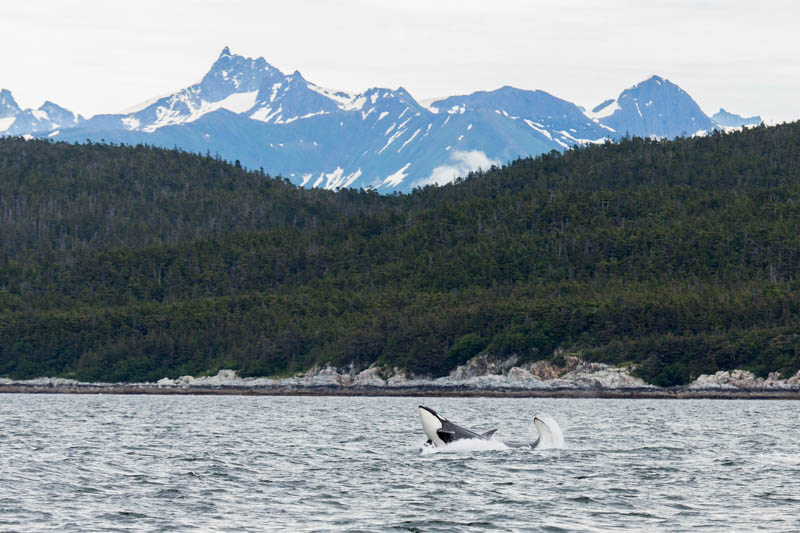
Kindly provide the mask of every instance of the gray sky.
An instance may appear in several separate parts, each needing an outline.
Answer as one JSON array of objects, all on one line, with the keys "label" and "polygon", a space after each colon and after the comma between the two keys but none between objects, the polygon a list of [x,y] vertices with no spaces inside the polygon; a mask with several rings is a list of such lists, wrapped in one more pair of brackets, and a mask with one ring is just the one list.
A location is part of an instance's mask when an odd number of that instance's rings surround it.
[{"label": "gray sky", "polygon": [[236,53],[264,59],[285,72],[300,70],[306,79],[326,87],[358,91],[374,86],[395,88],[402,85],[418,99],[494,89],[504,85],[543,90],[589,108],[654,73],[665,77],[684,88],[709,115],[721,106],[741,115],[759,114],[770,123],[800,119],[800,2],[771,0],[672,0],[668,1],[532,0],[391,0],[284,1],[138,0],[134,2],[90,0],[4,0],[0,6],[0,87],[10,89],[22,107],[38,107],[46,98],[87,116],[102,112],[116,112],[144,100],[180,89],[201,79],[226,44]]}]

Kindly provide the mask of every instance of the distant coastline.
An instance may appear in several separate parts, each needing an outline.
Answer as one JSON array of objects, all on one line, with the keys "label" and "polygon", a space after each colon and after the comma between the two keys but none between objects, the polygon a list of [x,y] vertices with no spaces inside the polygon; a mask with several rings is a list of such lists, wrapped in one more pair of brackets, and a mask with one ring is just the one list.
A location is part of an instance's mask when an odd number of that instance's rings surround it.
[{"label": "distant coastline", "polygon": [[165,377],[154,382],[85,382],[59,377],[43,377],[25,380],[0,379],[0,393],[126,394],[176,395],[345,396],[392,396],[551,398],[665,399],[800,399],[800,372],[789,378],[782,378],[775,372],[764,379],[744,370],[721,371],[711,375],[701,375],[689,384],[670,387],[655,386],[631,374],[632,367],[615,367],[600,363],[587,362],[569,354],[563,356],[566,367],[560,367],[547,361],[539,361],[530,365],[514,366],[515,358],[499,361],[490,360],[486,355],[477,356],[444,377],[434,378],[408,375],[398,369],[387,372],[373,366],[359,372],[327,366],[314,368],[290,377],[240,377],[235,370],[221,369],[214,375],[171,378]]},{"label": "distant coastline", "polygon": [[294,388],[242,387],[230,386],[178,388],[136,384],[121,384],[105,386],[85,385],[79,386],[0,384],[0,394],[103,394],[126,395],[180,395],[277,396],[337,396],[360,397],[484,397],[507,398],[582,398],[605,399],[656,399],[787,400],[800,400],[800,390],[691,390],[687,388],[665,389],[650,388],[634,389],[588,388],[584,389],[569,388],[544,390],[504,389],[487,389],[456,387],[366,387],[357,389],[328,386]]}]

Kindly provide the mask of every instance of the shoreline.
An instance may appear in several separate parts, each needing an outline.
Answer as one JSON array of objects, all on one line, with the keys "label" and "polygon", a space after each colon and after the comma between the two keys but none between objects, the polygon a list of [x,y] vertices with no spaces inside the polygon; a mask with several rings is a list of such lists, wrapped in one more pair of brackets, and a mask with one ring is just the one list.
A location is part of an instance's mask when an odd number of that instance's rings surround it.
[{"label": "shoreline", "polygon": [[744,389],[729,390],[652,389],[606,389],[602,388],[580,389],[571,388],[543,390],[405,387],[389,388],[360,388],[356,389],[328,387],[268,388],[224,386],[214,387],[192,387],[178,388],[170,387],[121,385],[107,386],[50,386],[13,384],[0,386],[0,394],[71,394],[156,395],[199,396],[216,395],[239,396],[325,396],[358,397],[485,397],[508,398],[583,398],[606,399],[666,399],[775,400],[800,400],[800,390],[766,390]]}]

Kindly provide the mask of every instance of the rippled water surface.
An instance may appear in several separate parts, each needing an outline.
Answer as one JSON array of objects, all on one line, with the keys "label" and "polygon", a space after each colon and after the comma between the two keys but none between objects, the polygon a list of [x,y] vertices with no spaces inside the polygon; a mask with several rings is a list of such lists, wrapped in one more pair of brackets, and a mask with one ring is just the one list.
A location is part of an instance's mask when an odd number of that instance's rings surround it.
[{"label": "rippled water surface", "polygon": [[[465,531],[498,530],[502,531],[735,530],[800,531],[800,433],[797,428],[799,403],[776,401],[700,401],[555,399],[270,397],[199,396],[0,395],[0,531]],[[419,403],[430,406],[458,424],[483,431],[498,427],[497,439],[534,439],[533,414],[547,414],[559,421],[566,440],[564,450],[505,449],[501,446],[463,446],[435,453],[420,453],[423,435],[417,412]]]}]

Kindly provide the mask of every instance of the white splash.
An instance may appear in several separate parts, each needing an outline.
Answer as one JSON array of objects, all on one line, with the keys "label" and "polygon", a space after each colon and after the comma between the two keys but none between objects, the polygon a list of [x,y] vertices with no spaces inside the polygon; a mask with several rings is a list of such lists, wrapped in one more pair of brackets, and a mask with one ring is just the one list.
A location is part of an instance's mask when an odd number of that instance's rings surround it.
[{"label": "white splash", "polygon": [[431,445],[423,444],[420,449],[421,455],[429,455],[437,453],[464,453],[486,451],[502,451],[511,449],[501,441],[493,439],[461,439],[449,443],[443,446],[436,447]]}]

